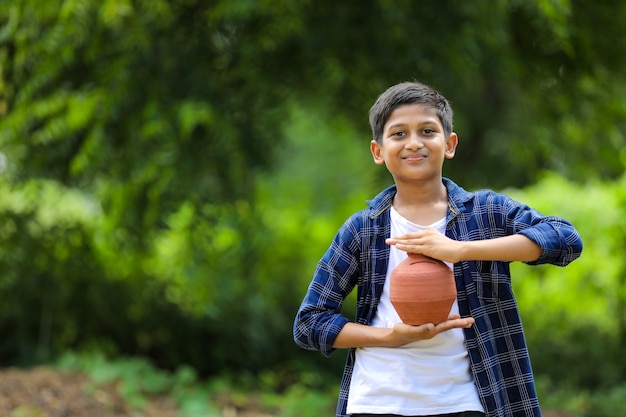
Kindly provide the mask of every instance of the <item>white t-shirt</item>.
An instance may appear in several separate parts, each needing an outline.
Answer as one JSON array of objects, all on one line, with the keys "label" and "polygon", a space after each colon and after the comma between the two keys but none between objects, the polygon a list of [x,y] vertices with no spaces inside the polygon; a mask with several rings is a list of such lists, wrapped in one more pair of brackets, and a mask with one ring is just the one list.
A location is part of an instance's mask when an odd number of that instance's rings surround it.
[{"label": "white t-shirt", "polygon": [[[363,413],[408,415],[412,416],[442,414],[469,411],[484,411],[477,392],[469,366],[469,359],[462,329],[454,329],[440,333],[431,339],[419,341],[395,348],[380,347],[356,348],[356,359],[350,387],[347,409],[348,414]],[[401,321],[389,299],[389,276],[394,267],[406,258],[407,254],[391,246],[386,281],[372,326],[390,328]],[[445,218],[427,226],[421,226],[413,223],[404,218],[391,207],[391,237],[432,227],[445,234]],[[458,313],[458,305],[456,299],[450,314]]]}]

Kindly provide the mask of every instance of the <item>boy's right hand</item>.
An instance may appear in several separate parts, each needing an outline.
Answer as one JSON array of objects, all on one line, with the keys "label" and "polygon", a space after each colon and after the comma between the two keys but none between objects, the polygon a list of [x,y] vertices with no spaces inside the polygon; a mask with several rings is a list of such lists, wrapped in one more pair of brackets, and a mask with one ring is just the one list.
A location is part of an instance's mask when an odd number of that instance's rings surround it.
[{"label": "boy's right hand", "polygon": [[393,345],[400,346],[416,341],[430,339],[440,333],[455,328],[470,328],[474,323],[474,319],[470,317],[462,318],[457,314],[450,316],[447,321],[434,325],[433,323],[429,323],[415,326],[406,324],[401,322],[396,324],[393,328],[391,339],[398,342]]},{"label": "boy's right hand", "polygon": [[337,336],[333,345],[334,348],[382,347],[399,347],[415,341],[430,339],[440,333],[455,328],[468,328],[473,325],[474,319],[470,317],[462,318],[457,314],[450,316],[447,321],[435,325],[431,323],[415,326],[402,323],[398,323],[392,328],[375,327],[351,322],[345,324]]}]

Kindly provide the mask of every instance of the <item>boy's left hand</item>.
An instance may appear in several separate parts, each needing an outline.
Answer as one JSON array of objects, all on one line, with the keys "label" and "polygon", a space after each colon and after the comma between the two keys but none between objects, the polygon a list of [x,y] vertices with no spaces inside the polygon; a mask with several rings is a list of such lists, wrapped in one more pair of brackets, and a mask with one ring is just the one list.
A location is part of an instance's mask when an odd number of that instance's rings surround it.
[{"label": "boy's left hand", "polygon": [[386,243],[406,252],[420,254],[443,261],[454,263],[463,260],[460,255],[461,251],[462,243],[449,238],[433,229],[427,229],[422,231],[410,233],[392,238],[387,238]]}]

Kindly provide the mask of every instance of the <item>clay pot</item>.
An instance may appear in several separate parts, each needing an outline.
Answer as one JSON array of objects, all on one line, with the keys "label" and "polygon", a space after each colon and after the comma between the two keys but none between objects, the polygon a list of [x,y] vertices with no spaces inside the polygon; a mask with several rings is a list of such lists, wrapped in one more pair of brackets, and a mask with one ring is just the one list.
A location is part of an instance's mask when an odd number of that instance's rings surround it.
[{"label": "clay pot", "polygon": [[456,296],[456,288],[453,271],[441,261],[421,255],[409,253],[408,257],[394,268],[390,276],[390,300],[401,319],[405,324],[418,325],[428,323],[437,324],[447,320]]}]

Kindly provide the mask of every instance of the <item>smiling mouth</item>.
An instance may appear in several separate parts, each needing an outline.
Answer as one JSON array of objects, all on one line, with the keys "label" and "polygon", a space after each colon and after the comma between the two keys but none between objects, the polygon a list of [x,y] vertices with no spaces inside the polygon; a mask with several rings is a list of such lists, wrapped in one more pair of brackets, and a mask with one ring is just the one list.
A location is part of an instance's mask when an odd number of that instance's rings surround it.
[{"label": "smiling mouth", "polygon": [[426,159],[426,155],[417,154],[415,155],[410,155],[403,157],[404,160],[411,161],[420,161]]}]

